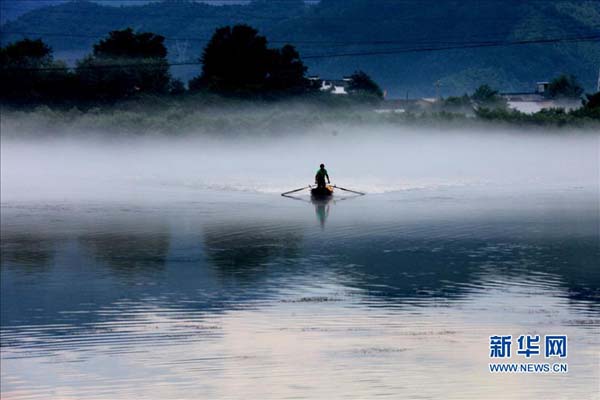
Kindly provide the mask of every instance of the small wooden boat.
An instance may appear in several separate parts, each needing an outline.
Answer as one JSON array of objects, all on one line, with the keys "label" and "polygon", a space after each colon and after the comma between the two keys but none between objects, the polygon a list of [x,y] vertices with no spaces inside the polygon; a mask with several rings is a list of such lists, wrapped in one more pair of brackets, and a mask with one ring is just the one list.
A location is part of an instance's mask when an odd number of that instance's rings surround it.
[{"label": "small wooden boat", "polygon": [[313,200],[322,200],[331,199],[334,191],[334,189],[338,189],[359,195],[365,195],[365,193],[349,189],[344,188],[336,185],[327,185],[321,188],[316,187],[309,185],[304,187],[288,191],[280,194],[281,196],[288,197],[294,197],[289,195],[310,188],[311,190],[311,195]]},{"label": "small wooden boat", "polygon": [[311,191],[311,196],[316,199],[323,199],[330,198],[333,194],[334,189],[332,185],[327,185],[323,188],[312,188]]}]

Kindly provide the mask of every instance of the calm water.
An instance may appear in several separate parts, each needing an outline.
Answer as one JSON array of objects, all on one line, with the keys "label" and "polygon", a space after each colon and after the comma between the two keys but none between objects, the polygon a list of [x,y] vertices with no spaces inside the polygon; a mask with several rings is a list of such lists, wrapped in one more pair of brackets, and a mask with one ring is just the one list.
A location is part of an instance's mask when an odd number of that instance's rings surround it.
[{"label": "calm water", "polygon": [[[274,194],[197,192],[192,199],[136,205],[121,202],[55,202],[43,204],[5,201],[2,205],[1,332],[1,386],[3,399],[159,399],[377,398],[554,398],[599,399],[600,270],[598,188],[565,187],[507,193],[465,187],[399,191],[313,205],[306,197],[287,199]],[[568,334],[568,374],[504,375],[488,373],[490,334]]]}]

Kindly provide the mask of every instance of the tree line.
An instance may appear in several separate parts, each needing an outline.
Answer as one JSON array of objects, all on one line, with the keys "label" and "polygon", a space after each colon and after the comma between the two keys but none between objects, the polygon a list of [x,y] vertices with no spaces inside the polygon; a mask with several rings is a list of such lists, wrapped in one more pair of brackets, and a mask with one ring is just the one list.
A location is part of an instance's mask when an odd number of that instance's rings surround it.
[{"label": "tree line", "polygon": [[[462,96],[452,96],[442,100],[439,107],[446,111],[465,112],[483,108],[496,110],[501,109],[505,110],[508,109],[508,103],[505,97],[502,96],[499,91],[492,88],[489,85],[485,84],[478,87],[471,95],[465,94]],[[574,76],[569,74],[563,74],[549,81],[547,90],[544,91],[542,95],[545,99],[560,101],[579,101],[584,93],[584,89]],[[588,97],[593,95],[587,95]]]},{"label": "tree line", "polygon": [[[247,25],[234,25],[217,29],[204,49],[199,61],[202,65],[201,73],[190,81],[187,88],[184,83],[171,75],[163,36],[148,32],[135,32],[130,28],[110,32],[107,37],[94,44],[92,53],[78,61],[74,68],[68,68],[64,62],[54,58],[52,49],[41,40],[24,39],[0,48],[0,77],[3,88],[0,97],[1,102],[20,104],[75,102],[113,102],[141,94],[158,95],[178,95],[203,92],[240,97],[272,97],[276,98],[301,95],[320,91],[320,85],[306,78],[307,69],[294,46],[287,44],[280,48],[270,48],[266,37],[259,34],[256,29]],[[376,100],[384,98],[381,89],[365,72],[357,71],[352,75],[347,91],[356,98]]]},{"label": "tree line", "polygon": [[581,101],[581,107],[567,112],[561,107],[545,109],[533,114],[528,114],[509,108],[508,101],[496,90],[485,84],[480,86],[471,94],[465,94],[461,96],[453,96],[443,99],[436,104],[433,111],[444,113],[470,115],[487,120],[496,120],[508,122],[559,123],[568,123],[574,120],[587,118],[600,120],[600,92],[593,94],[584,94],[584,89],[573,75],[563,74],[549,81],[547,89],[541,94],[546,99],[556,101],[557,104],[574,103]]}]

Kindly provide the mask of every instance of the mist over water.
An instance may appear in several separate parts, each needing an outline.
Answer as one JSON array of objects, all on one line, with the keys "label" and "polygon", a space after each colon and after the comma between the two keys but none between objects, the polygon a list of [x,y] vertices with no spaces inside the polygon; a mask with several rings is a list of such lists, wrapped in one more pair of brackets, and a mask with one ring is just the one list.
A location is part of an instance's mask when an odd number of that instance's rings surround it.
[{"label": "mist over water", "polygon": [[[417,129],[334,125],[275,137],[211,138],[199,135],[132,137],[85,133],[33,139],[3,133],[1,148],[1,398],[20,399],[74,398],[87,399],[280,398],[412,398],[503,399],[564,397],[594,399],[599,385],[600,270],[599,135],[588,132],[536,133],[502,130]],[[489,335],[567,334],[569,374],[489,374]],[[337,189],[331,202],[312,201],[305,192],[286,199],[278,193],[311,184],[319,164],[324,161],[334,184],[368,193],[357,197]]]},{"label": "mist over water", "polygon": [[224,139],[204,138],[191,135],[180,137],[123,138],[104,136],[79,138],[75,135],[59,138],[19,140],[13,135],[2,140],[2,201],[37,200],[110,200],[142,202],[176,198],[189,199],[206,190],[270,193],[278,193],[313,183],[315,170],[322,161],[326,164],[334,183],[376,194],[415,189],[454,187],[484,188],[488,191],[514,192],[550,188],[596,188],[599,180],[599,138],[597,134],[572,132],[548,134],[496,130],[484,131],[367,127],[356,128],[329,127],[276,138],[269,137]]}]

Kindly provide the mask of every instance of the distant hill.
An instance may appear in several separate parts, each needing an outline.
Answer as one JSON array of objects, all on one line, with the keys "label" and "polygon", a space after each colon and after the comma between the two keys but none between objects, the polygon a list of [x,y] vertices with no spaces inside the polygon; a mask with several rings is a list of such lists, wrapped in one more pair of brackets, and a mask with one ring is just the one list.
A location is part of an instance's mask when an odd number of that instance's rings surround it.
[{"label": "distant hill", "polygon": [[0,23],[4,23],[10,20],[13,20],[26,13],[32,10],[43,7],[67,2],[64,0],[33,1],[4,0],[0,0]]},{"label": "distant hill", "polygon": [[[0,23],[4,23],[10,20],[13,20],[30,11],[40,8],[67,3],[73,0],[0,0]],[[112,6],[131,5],[138,5],[161,0],[95,0],[96,3]],[[207,0],[211,2],[213,0]]]},{"label": "distant hill", "polygon": [[[576,0],[325,0],[307,5],[303,0],[273,0],[241,5],[230,2],[220,6],[187,1],[171,0],[166,2],[132,6],[113,7],[80,1],[38,8],[2,25],[2,44],[25,37],[41,37],[53,47],[58,57],[67,57],[71,63],[91,50],[92,44],[109,31],[130,26],[136,30],[151,31],[166,36],[170,59],[175,62],[197,60],[205,43],[216,27],[237,23],[246,23],[256,27],[270,40],[272,46],[281,46],[285,41],[296,45],[309,67],[309,74],[317,74],[327,78],[337,78],[361,69],[373,76],[392,97],[433,96],[436,90],[434,85],[439,79],[441,95],[462,94],[485,82],[502,91],[519,91],[532,89],[536,81],[547,80],[563,72],[575,74],[588,91],[595,89],[600,63],[600,41],[543,43],[497,47],[487,47],[495,44],[533,41],[561,38],[578,39],[600,34],[600,1]],[[173,74],[187,80],[198,73],[200,66],[173,66]],[[310,58],[321,55],[340,55],[362,53],[358,56]]]},{"label": "distant hill", "polygon": [[[0,23],[4,23],[10,20],[13,20],[26,13],[35,9],[50,6],[62,4],[72,1],[78,0],[0,0]],[[179,0],[90,0],[96,3],[109,6],[117,7],[125,5],[133,6],[137,6],[153,2],[170,1],[181,1]],[[205,2],[213,5],[238,4],[247,4],[252,0],[192,0],[198,2]]]}]

